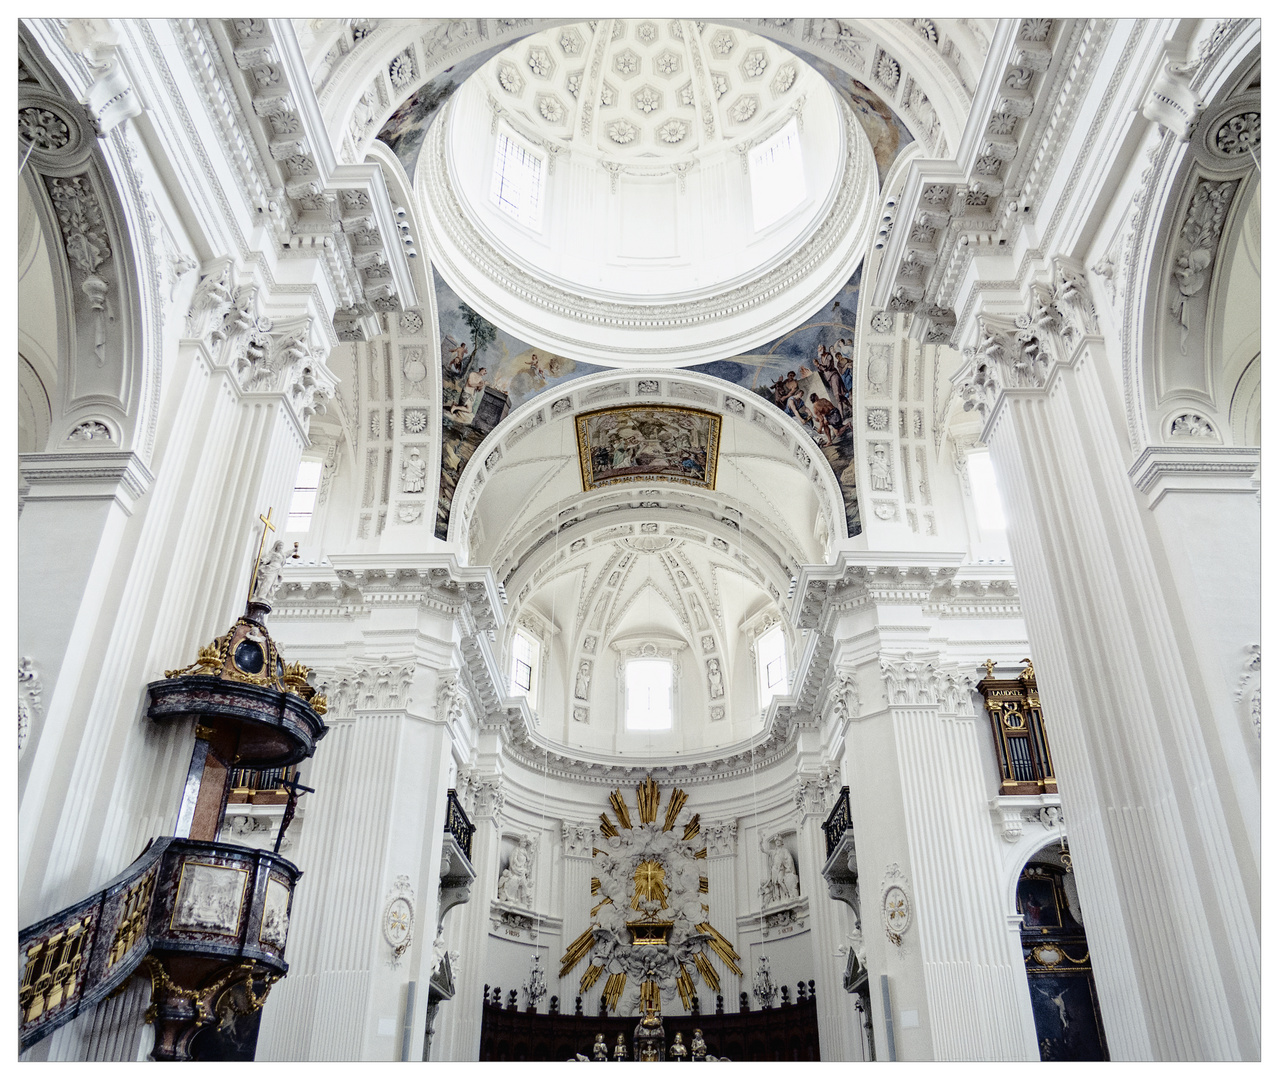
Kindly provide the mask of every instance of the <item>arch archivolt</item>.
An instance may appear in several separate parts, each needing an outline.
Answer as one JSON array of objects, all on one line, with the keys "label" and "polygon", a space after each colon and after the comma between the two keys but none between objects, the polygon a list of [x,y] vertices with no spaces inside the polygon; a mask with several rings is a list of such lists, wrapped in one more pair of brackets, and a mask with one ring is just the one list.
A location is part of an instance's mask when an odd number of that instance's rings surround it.
[{"label": "arch archivolt", "polygon": [[[649,484],[621,485],[582,496],[573,415],[586,409],[631,403],[700,408],[718,413],[722,417],[721,445],[725,445],[739,423],[764,431],[774,440],[763,457],[794,474],[794,483],[811,492],[816,508],[813,532],[834,545],[848,536],[840,487],[817,447],[794,419],[720,379],[692,372],[662,373],[607,371],[577,379],[560,390],[548,390],[521,406],[496,426],[464,469],[453,497],[448,540],[465,546],[472,561],[477,557],[473,522],[489,480],[515,460],[526,464],[544,459],[569,471],[560,494],[508,515],[506,531],[529,535],[532,520],[558,520],[560,529],[591,507],[630,501],[639,503],[664,501],[702,517],[710,524],[760,536],[765,548],[774,552],[778,564],[793,568],[801,562],[822,561],[827,552],[804,548],[775,504],[762,505],[747,488],[759,489],[755,480],[732,494],[719,483],[714,491],[654,484],[659,494],[645,494]],[[497,537],[486,538],[483,548],[497,551]]]},{"label": "arch archivolt", "polygon": [[[148,208],[129,161],[127,137],[119,127],[101,139],[90,125],[86,112],[56,74],[37,61],[23,42],[20,50],[19,131],[26,158],[23,168],[50,258],[58,328],[56,395],[52,395],[48,449],[71,449],[85,444],[148,452],[153,439],[159,389],[160,332],[157,267],[140,267],[138,258],[155,259],[152,237],[137,238]],[[140,285],[149,277],[152,297]]]},{"label": "arch archivolt", "polygon": [[[1185,94],[1205,102],[1185,143],[1167,129],[1151,152],[1151,168],[1137,197],[1125,290],[1124,381],[1130,440],[1134,454],[1153,443],[1219,444],[1232,441],[1230,413],[1233,394],[1253,353],[1241,348],[1224,355],[1225,320],[1239,318],[1232,302],[1231,260],[1248,227],[1248,212],[1260,173],[1248,148],[1253,140],[1260,150],[1260,102],[1257,25],[1239,20],[1203,51],[1197,64],[1190,65]],[[1230,328],[1235,338],[1249,336],[1236,325]]]}]

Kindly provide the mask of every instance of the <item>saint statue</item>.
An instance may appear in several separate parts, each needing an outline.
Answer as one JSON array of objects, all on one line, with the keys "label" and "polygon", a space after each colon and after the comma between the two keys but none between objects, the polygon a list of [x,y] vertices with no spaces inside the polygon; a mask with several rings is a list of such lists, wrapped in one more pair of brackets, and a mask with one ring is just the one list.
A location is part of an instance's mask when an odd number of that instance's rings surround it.
[{"label": "saint statue", "polygon": [[624,1035],[619,1033],[617,1037],[616,1044],[613,1052],[613,1056],[616,1061],[624,1061],[627,1057],[627,1049],[624,1038]]},{"label": "saint statue", "polygon": [[283,540],[278,540],[263,553],[259,562],[250,596],[251,601],[269,604],[282,581],[282,568],[290,554]]},{"label": "saint statue", "polygon": [[793,858],[785,846],[784,840],[780,834],[774,834],[761,844],[761,849],[769,858],[768,879],[760,887],[761,899],[765,905],[789,899],[796,899],[799,895],[798,878]]},{"label": "saint statue", "polygon": [[512,852],[508,866],[502,873],[499,880],[497,892],[498,900],[522,906],[528,908],[532,908],[532,892],[531,877],[532,871],[531,842],[528,837],[523,837]]},{"label": "saint statue", "polygon": [[669,1054],[670,1058],[677,1062],[683,1061],[688,1055],[688,1050],[683,1043],[682,1034],[677,1032],[674,1037],[674,1040],[669,1050]]},{"label": "saint statue", "polygon": [[402,463],[402,490],[407,493],[422,492],[425,488],[425,480],[427,469],[426,463],[421,457],[417,447],[410,450],[409,458]]},{"label": "saint statue", "polygon": [[598,1033],[593,1047],[592,1056],[594,1061],[608,1061],[608,1050],[603,1033]]}]

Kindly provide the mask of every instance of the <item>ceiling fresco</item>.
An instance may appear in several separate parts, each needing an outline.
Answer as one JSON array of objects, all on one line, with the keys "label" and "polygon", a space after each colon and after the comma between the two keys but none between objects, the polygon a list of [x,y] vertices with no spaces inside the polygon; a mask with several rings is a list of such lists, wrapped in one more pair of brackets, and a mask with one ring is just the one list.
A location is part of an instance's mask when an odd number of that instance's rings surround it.
[{"label": "ceiling fresco", "polygon": [[586,491],[627,482],[673,482],[714,489],[722,419],[718,415],[697,409],[669,406],[621,406],[579,414],[576,418],[576,432],[583,487]]},{"label": "ceiling fresco", "polygon": [[869,138],[875,157],[879,180],[882,184],[898,154],[914,139],[910,132],[893,111],[880,97],[858,80],[829,62],[796,50],[821,75],[830,83],[840,98],[851,107]]},{"label": "ceiling fresco", "polygon": [[750,354],[698,365],[690,369],[721,378],[760,396],[801,423],[832,467],[843,495],[849,537],[861,533],[855,462],[855,428],[852,404],[855,397],[854,332],[861,277],[860,267],[834,299],[802,324]]},{"label": "ceiling fresco", "polygon": [[[855,428],[852,404],[855,396],[854,348],[856,315],[860,286],[860,268],[832,300],[799,326],[751,353],[695,366],[690,369],[722,379],[759,396],[800,423],[831,466],[842,493],[849,537],[861,533],[855,459]],[[436,273],[434,277],[440,322],[443,403],[441,473],[435,535],[446,539],[454,491],[461,473],[488,433],[515,408],[544,391],[605,368],[531,347],[484,318],[458,297]],[[645,421],[638,406],[633,426],[642,436]],[[590,476],[591,459],[583,457],[583,476]],[[691,472],[706,477],[696,457]],[[678,474],[683,467],[683,457],[673,466]],[[700,445],[708,447],[710,432]],[[583,490],[597,486],[587,480]]]},{"label": "ceiling fresco", "polygon": [[378,138],[396,154],[410,179],[414,178],[416,164],[429,126],[442,107],[460,85],[500,49],[495,48],[472,56],[441,72],[427,82],[390,115],[379,132]]},{"label": "ceiling fresco", "polygon": [[569,380],[605,369],[535,348],[505,332],[472,309],[434,272],[434,280],[441,342],[442,402],[440,487],[435,535],[446,540],[453,495],[460,474],[486,435],[510,412],[540,392]]}]

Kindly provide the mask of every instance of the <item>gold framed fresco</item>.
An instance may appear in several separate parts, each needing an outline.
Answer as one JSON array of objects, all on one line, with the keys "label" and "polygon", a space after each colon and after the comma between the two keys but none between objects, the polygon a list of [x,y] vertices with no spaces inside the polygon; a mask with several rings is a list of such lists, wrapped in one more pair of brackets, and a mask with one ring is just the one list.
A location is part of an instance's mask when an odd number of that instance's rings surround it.
[{"label": "gold framed fresco", "polygon": [[686,407],[659,405],[627,405],[600,409],[576,415],[575,424],[580,466],[584,492],[628,482],[674,482],[714,490],[722,420],[718,414]]}]

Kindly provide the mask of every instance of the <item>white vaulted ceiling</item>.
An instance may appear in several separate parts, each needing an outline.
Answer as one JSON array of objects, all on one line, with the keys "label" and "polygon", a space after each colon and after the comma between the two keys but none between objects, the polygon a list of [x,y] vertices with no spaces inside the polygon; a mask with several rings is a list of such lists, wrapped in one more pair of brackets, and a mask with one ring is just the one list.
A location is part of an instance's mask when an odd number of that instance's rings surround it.
[{"label": "white vaulted ceiling", "polygon": [[[810,453],[811,442],[795,425],[702,375],[668,376],[643,397],[643,404],[702,407],[722,418],[718,472],[714,490],[647,480],[583,492],[574,422],[583,409],[636,400],[636,378],[607,373],[575,380],[568,405],[556,416],[541,402],[531,402],[495,429],[483,463],[477,459],[457,490],[452,536],[465,541],[472,564],[491,564],[509,599],[503,654],[517,625],[529,625],[546,644],[540,687],[539,730],[548,740],[586,757],[607,761],[639,754],[697,759],[758,734],[763,719],[757,694],[752,644],[755,633],[780,618],[792,577],[801,565],[826,560],[825,542],[842,528],[839,495],[826,462]],[[680,670],[676,729],[667,734],[628,733],[621,719],[620,665],[630,647],[653,642],[676,662]],[[728,691],[722,699],[713,695],[706,666],[714,659]],[[588,698],[579,699],[575,680],[585,660],[591,673]],[[792,664],[803,645],[791,635]]]}]

